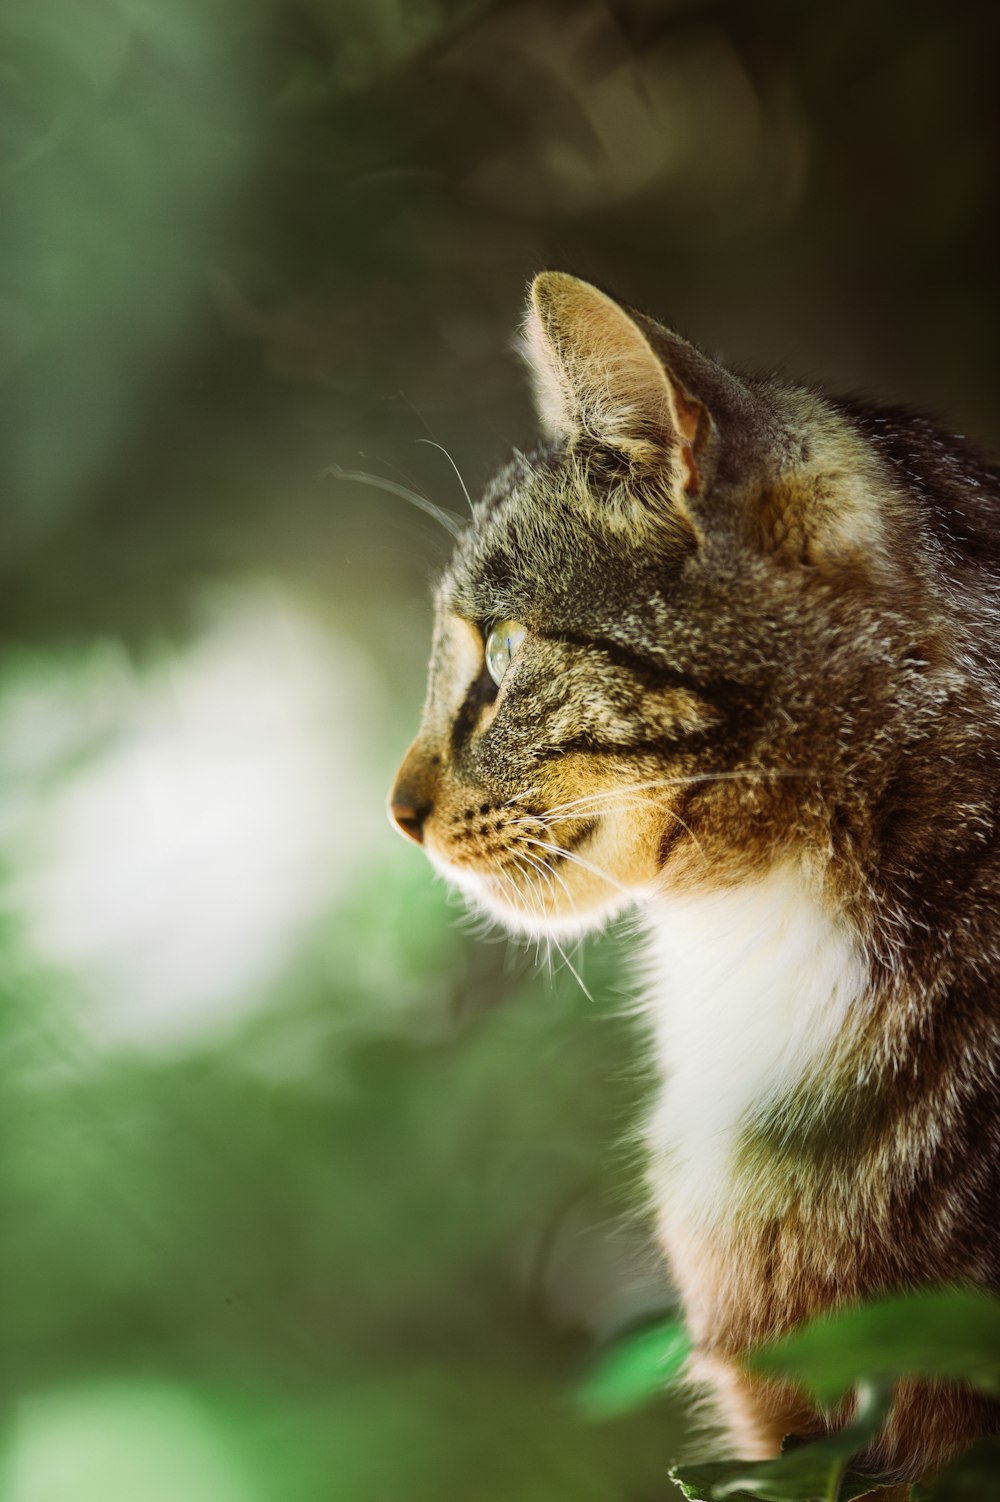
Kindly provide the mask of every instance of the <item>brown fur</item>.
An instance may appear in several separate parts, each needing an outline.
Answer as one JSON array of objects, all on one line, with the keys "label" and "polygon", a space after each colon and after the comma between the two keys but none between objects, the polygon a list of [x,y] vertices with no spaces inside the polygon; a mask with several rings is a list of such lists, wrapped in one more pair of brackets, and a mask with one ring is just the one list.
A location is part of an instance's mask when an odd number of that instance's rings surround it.
[{"label": "brown fur", "polygon": [[[1000,914],[1000,678],[997,667],[1000,481],[995,471],[923,420],[730,374],[672,333],[573,278],[549,273],[536,280],[525,339],[551,444],[511,462],[487,490],[441,584],[427,710],[392,797],[439,867],[503,922],[541,934],[585,931],[630,901],[656,902],[738,893],[785,869],[795,872],[823,941],[857,955],[865,977],[841,1030],[780,1096],[747,1109],[725,1170],[730,1177],[726,1214],[699,1218],[664,1178],[660,1208],[663,1238],[698,1347],[697,1372],[712,1385],[736,1446],[746,1455],[774,1454],[783,1433],[821,1425],[794,1393],[748,1380],[740,1367],[744,1352],[814,1313],[888,1290],[940,1283],[1000,1288],[1000,1126],[998,1122]],[[926,1475],[976,1435],[997,1429],[997,1407],[959,1389],[903,1384],[886,1428],[864,1463],[906,1479]],[[483,642],[497,621],[520,621],[528,635],[498,688],[484,671]]]}]

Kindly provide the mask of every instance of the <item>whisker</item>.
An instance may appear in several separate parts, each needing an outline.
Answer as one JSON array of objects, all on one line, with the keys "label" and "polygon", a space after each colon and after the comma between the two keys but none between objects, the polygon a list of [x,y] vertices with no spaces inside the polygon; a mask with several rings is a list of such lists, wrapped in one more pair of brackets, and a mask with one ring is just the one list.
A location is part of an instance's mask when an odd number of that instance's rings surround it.
[{"label": "whisker", "polygon": [[503,803],[500,807],[508,807],[512,804],[531,796],[539,791],[538,784],[514,795]]},{"label": "whisker", "polygon": [[320,478],[331,477],[369,485],[407,501],[431,517],[446,529],[456,541],[464,535],[464,524],[454,514],[439,507],[417,492],[388,479],[362,471],[348,470],[337,464],[332,464],[321,471]]},{"label": "whisker", "polygon": [[686,786],[709,782],[749,780],[763,780],[773,778],[810,778],[820,776],[819,772],[808,769],[752,769],[748,768],[724,772],[711,772],[676,776],[623,785],[596,793],[589,794],[554,805],[546,811],[546,815],[591,803],[597,803],[636,792],[674,786]]},{"label": "whisker", "polygon": [[694,834],[690,827],[676,811],[667,809],[667,813],[683,828],[703,859],[707,861],[708,857],[702,844]]},{"label": "whisker", "polygon": [[581,975],[572,962],[555,935],[550,935],[551,942],[555,944],[565,964],[572,974],[586,997],[594,1005],[594,999],[589,989],[583,980]]},{"label": "whisker", "polygon": [[417,438],[415,442],[434,447],[443,453],[451,466],[457,478],[469,508],[470,512],[474,514],[474,506],[469,492],[457,464],[448,450],[434,438]]},{"label": "whisker", "polygon": [[[578,821],[583,815],[579,812],[559,815],[553,818],[546,815],[537,818],[514,819],[511,824],[534,824],[543,823],[548,830],[561,823]],[[687,823],[675,810],[665,808],[662,812],[673,818],[687,833],[703,858],[708,859],[704,848]],[[618,813],[650,808],[652,804],[648,801],[629,804],[614,804],[614,811]],[[587,813],[592,814],[595,810],[589,809]]]},{"label": "whisker", "polygon": [[558,881],[564,892],[571,907],[575,909],[575,905],[570,890],[563,879],[544,859],[538,860],[522,851],[523,858],[530,861],[534,866],[548,877],[551,889],[553,880]]},{"label": "whisker", "polygon": [[[509,821],[509,827],[525,825],[534,826],[543,825],[548,828],[560,823],[578,822],[589,817],[595,808],[599,811],[602,805],[596,803],[593,807],[552,816],[548,811],[538,814],[520,816]],[[651,799],[626,804],[618,803],[614,805],[616,813],[641,809],[648,809],[652,806]]]},{"label": "whisker", "polygon": [[[549,933],[546,937],[548,948],[550,975],[551,973],[551,947],[554,945],[564,963],[589,1001],[594,1005],[594,999],[582,976],[570,959],[555,934]],[[527,861],[537,871],[548,879],[551,888],[551,878],[558,880],[565,891],[571,907],[575,912],[575,904],[569,891],[562,879],[547,863],[541,863],[523,851],[520,857],[514,856],[515,863],[521,870],[521,859]],[[539,913],[540,917],[545,915]]]},{"label": "whisker", "polygon": [[[549,877],[551,874],[544,865],[544,864],[526,852],[522,851],[518,854],[514,854],[512,858],[519,869],[524,870],[522,862],[527,862],[530,867],[539,874]],[[548,883],[551,889],[551,880]]]},{"label": "whisker", "polygon": [[592,873],[629,898],[634,895],[607,873],[573,852],[551,843],[534,839],[527,836],[521,836],[525,841],[571,862]]},{"label": "whisker", "polygon": [[[495,873],[502,885],[509,889],[512,896],[512,900],[516,906],[517,900],[523,900],[524,896],[513,879],[508,873],[499,870]],[[529,900],[528,905],[530,911],[531,905]]]},{"label": "whisker", "polygon": [[543,907],[535,884],[528,873],[515,858],[515,863],[528,884],[529,890],[527,894],[520,892],[512,879],[508,877],[513,891],[524,900],[526,896],[529,913],[540,921],[543,921],[545,916]]}]

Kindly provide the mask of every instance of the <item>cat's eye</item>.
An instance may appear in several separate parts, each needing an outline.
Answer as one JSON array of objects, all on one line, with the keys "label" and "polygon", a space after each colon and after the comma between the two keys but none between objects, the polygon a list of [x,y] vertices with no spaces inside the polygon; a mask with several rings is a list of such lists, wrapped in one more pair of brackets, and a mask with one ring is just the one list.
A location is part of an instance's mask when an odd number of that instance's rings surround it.
[{"label": "cat's eye", "polygon": [[500,685],[513,658],[526,636],[526,627],[515,621],[507,620],[499,623],[490,631],[486,641],[485,652],[486,666],[494,682]]}]

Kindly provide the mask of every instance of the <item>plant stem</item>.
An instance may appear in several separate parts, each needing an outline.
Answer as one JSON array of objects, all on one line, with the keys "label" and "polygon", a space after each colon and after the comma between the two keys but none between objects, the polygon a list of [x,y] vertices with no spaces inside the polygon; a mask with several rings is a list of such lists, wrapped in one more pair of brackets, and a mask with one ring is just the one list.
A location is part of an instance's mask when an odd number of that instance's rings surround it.
[{"label": "plant stem", "polygon": [[842,1462],[832,1468],[830,1474],[823,1502],[838,1502],[840,1491],[840,1485],[844,1470],[844,1463]]}]

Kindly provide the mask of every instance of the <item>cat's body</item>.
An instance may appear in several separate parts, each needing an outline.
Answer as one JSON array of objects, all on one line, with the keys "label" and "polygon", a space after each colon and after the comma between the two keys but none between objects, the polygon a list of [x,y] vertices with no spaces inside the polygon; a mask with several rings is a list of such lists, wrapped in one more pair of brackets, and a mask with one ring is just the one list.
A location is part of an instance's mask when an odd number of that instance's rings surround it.
[{"label": "cat's body", "polygon": [[[1000,787],[1000,613],[1000,477],[921,419],[732,376],[675,336],[575,279],[547,273],[535,285],[526,341],[551,444],[511,463],[491,485],[442,582],[427,711],[392,795],[397,821],[478,904],[529,932],[581,932],[631,902],[646,915],[646,1006],[664,1085],[648,1134],[659,1226],[697,1346],[695,1373],[713,1388],[740,1453],[773,1454],[784,1433],[817,1427],[794,1394],[745,1379],[740,1354],[812,1313],[887,1290],[947,1282],[1000,1288]],[[868,1463],[910,1478],[925,1474],[974,1435],[997,1427],[997,1411],[967,1393],[907,1387]]]}]

